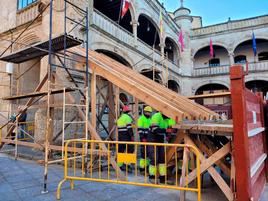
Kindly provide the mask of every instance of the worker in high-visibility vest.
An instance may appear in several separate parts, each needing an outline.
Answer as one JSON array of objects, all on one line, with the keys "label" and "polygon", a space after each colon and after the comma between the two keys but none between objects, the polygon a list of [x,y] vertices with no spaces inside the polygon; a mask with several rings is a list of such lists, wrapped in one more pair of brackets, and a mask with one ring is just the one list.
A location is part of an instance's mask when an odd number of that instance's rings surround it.
[{"label": "worker in high-visibility vest", "polygon": [[[147,142],[148,135],[150,131],[151,121],[151,117],[153,110],[150,106],[146,106],[143,110],[143,114],[139,117],[138,122],[138,131],[140,139],[140,142]],[[144,172],[145,171],[145,167],[149,166],[149,162],[148,153],[146,157],[145,154],[145,146],[142,146],[141,144],[140,148],[141,154],[139,162],[139,166],[140,172]]]},{"label": "worker in high-visibility vest", "polygon": [[[171,119],[159,112],[157,112],[152,116],[151,121],[151,132],[149,133],[148,140],[149,142],[160,143],[166,143],[170,140],[167,140],[167,136],[173,132],[172,126],[176,125],[175,124],[175,121]],[[150,182],[155,183],[155,179],[157,180],[156,175],[157,175],[157,171],[158,169],[160,183],[165,183],[165,179],[167,172],[167,170],[165,158],[165,148],[162,146],[157,146],[156,150],[155,151],[154,146],[149,146],[148,148],[148,152],[150,160],[149,171],[149,178]]]},{"label": "worker in high-visibility vest", "polygon": [[[133,120],[131,116],[129,114],[130,110],[129,106],[124,106],[122,110],[122,112],[118,120],[117,119],[118,135],[118,140],[121,141],[130,142],[134,140],[133,130],[132,126]],[[125,151],[127,151],[127,153],[133,153],[134,151],[134,145],[128,145],[126,150],[126,145],[124,144],[119,144],[118,147],[118,152],[121,153],[125,153]],[[126,164],[124,164],[120,162],[118,162],[118,168],[119,166],[121,170],[124,171],[126,170]],[[132,172],[132,168],[131,165],[128,165],[128,172]]]}]

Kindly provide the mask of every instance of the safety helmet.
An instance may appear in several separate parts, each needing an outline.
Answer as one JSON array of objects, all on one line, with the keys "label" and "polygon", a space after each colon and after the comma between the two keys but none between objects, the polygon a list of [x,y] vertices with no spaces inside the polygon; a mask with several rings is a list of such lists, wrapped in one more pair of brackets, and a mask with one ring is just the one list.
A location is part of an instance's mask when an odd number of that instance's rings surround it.
[{"label": "safety helmet", "polygon": [[152,113],[153,111],[152,107],[148,106],[147,105],[144,109],[144,112],[148,112]]},{"label": "safety helmet", "polygon": [[127,112],[131,111],[130,107],[128,106],[123,106],[123,112]]}]

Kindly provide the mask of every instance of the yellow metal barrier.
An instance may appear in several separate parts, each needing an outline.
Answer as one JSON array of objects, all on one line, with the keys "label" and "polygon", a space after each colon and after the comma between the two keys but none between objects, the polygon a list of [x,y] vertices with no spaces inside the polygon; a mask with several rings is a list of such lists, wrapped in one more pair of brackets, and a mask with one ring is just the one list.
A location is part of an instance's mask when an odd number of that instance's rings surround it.
[{"label": "yellow metal barrier", "polygon": [[[67,140],[64,149],[64,179],[59,183],[57,191],[57,199],[60,199],[61,195],[61,186],[66,181],[70,181],[72,190],[74,187],[74,181],[90,181],[132,185],[139,186],[150,187],[183,191],[197,192],[197,200],[201,201],[201,185],[200,160],[199,151],[193,146],[182,144],[147,143],[137,142],[101,141],[78,139],[76,140]],[[168,164],[168,155],[174,148],[173,170],[171,174],[163,174],[163,169],[158,171],[153,179],[149,178],[149,174],[147,171],[149,167],[145,166],[145,170],[143,174],[138,171],[138,164],[139,150],[143,147],[145,151],[145,160],[150,159],[153,155],[155,160],[151,160],[150,165],[157,167],[159,159],[156,158],[160,151],[165,154],[161,161],[163,166],[167,168]],[[190,185],[195,187],[188,187],[188,160],[185,172],[181,172],[183,178],[179,174],[180,170],[179,165],[179,152],[192,153],[195,155],[196,175],[196,184]],[[123,173],[116,165],[116,168],[111,168],[110,166],[115,163],[120,164],[124,163],[126,168]],[[162,179],[164,176],[164,182],[160,183],[158,179],[162,171]],[[132,147],[131,151],[122,153],[122,146],[124,146],[124,150],[128,150]],[[134,166],[134,173],[130,173],[130,165]],[[171,185],[169,182],[170,179],[174,179]],[[105,167],[108,170],[104,170]],[[121,151],[119,151],[121,146]]]},{"label": "yellow metal barrier", "polygon": [[20,122],[19,121],[18,126],[22,127],[20,126],[25,125],[24,131],[25,131],[25,133],[22,131],[19,130],[19,133],[23,132],[24,134],[24,138],[19,138],[19,140],[29,140],[33,139],[34,135],[34,130],[35,128],[34,123],[36,122],[30,121],[28,122]]}]

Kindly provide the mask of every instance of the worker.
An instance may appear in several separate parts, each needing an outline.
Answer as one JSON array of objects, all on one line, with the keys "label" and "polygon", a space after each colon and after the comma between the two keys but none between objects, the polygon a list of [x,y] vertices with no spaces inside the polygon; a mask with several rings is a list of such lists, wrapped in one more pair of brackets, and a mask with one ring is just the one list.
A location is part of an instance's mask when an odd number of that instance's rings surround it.
[{"label": "worker", "polygon": [[[122,110],[122,112],[118,120],[117,119],[118,135],[118,140],[121,141],[129,142],[134,141],[133,129],[132,126],[133,120],[131,116],[129,114],[130,110],[129,106],[124,106]],[[118,152],[121,153],[125,153],[123,152],[127,151],[127,153],[133,153],[134,151],[134,145],[128,145],[126,151],[126,145],[124,144],[119,144],[118,147]],[[126,164],[119,162],[118,161],[118,166],[122,171],[126,171]],[[128,172],[130,173],[132,172],[132,168],[130,164],[128,164]]]},{"label": "worker", "polygon": [[[149,142],[158,143],[167,143],[169,140],[166,138],[172,133],[177,131],[171,127],[175,125],[175,121],[162,114],[161,112],[157,112],[152,116],[151,121],[151,131],[148,136],[148,140]],[[165,158],[165,150],[164,146],[156,146],[157,151],[156,149],[155,151],[154,146],[149,146],[148,148],[148,152],[150,160],[149,171],[149,179],[151,183],[155,183],[157,171],[158,169],[159,175],[159,182],[163,184],[165,181],[167,170]]]},{"label": "worker", "polygon": [[[150,131],[151,121],[151,117],[153,110],[150,106],[146,106],[143,110],[143,114],[139,117],[138,122],[138,131],[140,139],[140,142],[147,142],[148,135]],[[142,146],[142,144],[140,148],[141,154],[139,162],[139,168],[141,173],[143,173],[145,171],[145,167],[149,166],[149,159],[146,155],[145,157],[145,146]],[[147,169],[148,171],[148,168]]]}]

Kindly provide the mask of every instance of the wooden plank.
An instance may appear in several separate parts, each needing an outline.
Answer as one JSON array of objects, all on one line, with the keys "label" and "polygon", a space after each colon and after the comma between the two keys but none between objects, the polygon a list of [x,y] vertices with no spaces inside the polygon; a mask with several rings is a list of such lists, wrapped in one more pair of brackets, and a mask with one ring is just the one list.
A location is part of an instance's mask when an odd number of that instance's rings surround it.
[{"label": "wooden plank", "polygon": [[[208,158],[203,161],[200,167],[201,173],[205,172],[207,169],[213,165],[218,161],[229,153],[230,153],[231,149],[230,143],[228,143],[219,150],[212,155]],[[196,173],[196,169],[189,174],[188,181],[188,183],[191,183],[197,177]]]},{"label": "wooden plank", "polygon": [[[14,96],[4,97],[1,99],[6,100],[16,100],[28,98],[43,96],[47,95],[49,93],[46,91],[42,91],[40,92],[36,92],[25,94],[18,95]],[[55,89],[50,91],[52,95],[56,94],[63,93],[63,89]],[[75,90],[74,89],[68,88],[66,88],[66,92],[70,92]]]},{"label": "wooden plank", "polygon": [[105,78],[129,93],[130,94],[136,97],[139,97],[139,99],[144,101],[146,104],[150,105],[155,109],[170,117],[179,121],[183,119],[184,117],[184,113],[176,108],[168,104],[163,100],[160,98],[155,98],[155,94],[150,91],[143,86],[137,86],[137,84],[131,80],[129,78],[128,80],[122,79],[118,73],[111,69],[107,69],[103,67],[101,67],[95,63],[90,62],[90,65],[95,67],[96,69],[97,74]]},{"label": "wooden plank", "polygon": [[[184,139],[185,131],[181,130],[179,130],[174,141],[175,142],[171,142],[175,144],[180,144],[183,140]],[[168,147],[167,150],[167,163],[169,163],[174,155],[175,153],[174,147]]]},{"label": "wooden plank", "polygon": [[192,99],[207,98],[219,97],[230,96],[231,94],[231,92],[221,92],[223,93],[219,93],[205,94],[192,96],[188,96],[187,98]]},{"label": "wooden plank", "polygon": [[[103,55],[102,54],[100,58],[100,54],[90,51],[90,59],[102,67],[106,65],[106,67],[110,65],[114,67],[110,69],[116,69],[117,72],[119,72],[119,67],[121,68],[120,73],[126,77],[123,73],[128,74],[128,76],[131,76],[132,80],[134,79],[138,79],[139,81],[135,80],[135,82],[140,84],[142,85],[146,85],[147,88],[157,93],[160,91],[166,93],[161,95],[167,99],[165,100],[170,99],[173,103],[177,101],[177,103],[176,107],[179,108],[184,108],[182,107],[189,108],[190,113],[191,112],[196,111],[202,111],[202,113],[205,113],[209,115],[215,115],[215,113],[211,111],[204,107],[192,102],[188,99],[184,97],[180,97],[179,95],[174,92],[171,91],[156,83],[155,83],[149,79],[130,69],[128,69],[122,65]],[[80,52],[80,54],[84,54],[84,50],[81,48],[76,48],[76,51]],[[185,113],[187,113],[187,109],[185,109]],[[186,107],[187,105],[192,107]],[[199,118],[198,115],[197,118]]]},{"label": "wooden plank", "polygon": [[192,132],[197,131],[205,131],[214,132],[214,134],[218,134],[215,132],[219,132],[226,133],[226,135],[228,135],[232,136],[233,130],[233,125],[231,124],[221,124],[209,123],[204,122],[200,123],[182,123],[175,126],[174,127],[178,129],[182,129],[192,131]]},{"label": "wooden plank", "polygon": [[[208,156],[209,157],[210,157],[215,154],[214,153],[218,152],[218,150],[216,148],[208,147],[201,141],[197,140],[193,141],[195,142],[198,147],[199,147],[202,152],[207,154]],[[230,167],[227,166],[223,159],[219,159],[219,160],[215,162],[216,165],[220,167],[223,172],[224,172],[226,176],[230,177],[231,172]]]},{"label": "wooden plank", "polygon": [[[212,177],[224,194],[229,201],[233,201],[233,194],[230,188],[226,183],[224,180],[214,167],[210,167],[206,170],[208,170],[208,172]],[[190,145],[194,146],[200,153],[200,159],[201,163],[206,160],[206,158],[195,144],[190,138],[189,136],[185,136],[185,139],[187,139],[187,143]]]},{"label": "wooden plank", "polygon": [[97,116],[96,109],[96,73],[94,68],[92,68],[91,81],[91,98],[90,96],[91,100],[91,123],[94,130],[96,130],[96,114]]}]

